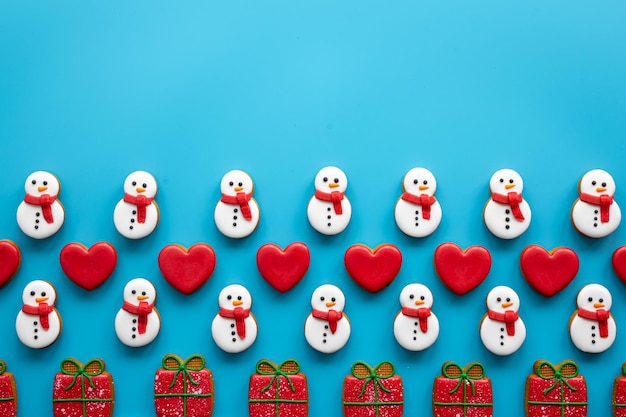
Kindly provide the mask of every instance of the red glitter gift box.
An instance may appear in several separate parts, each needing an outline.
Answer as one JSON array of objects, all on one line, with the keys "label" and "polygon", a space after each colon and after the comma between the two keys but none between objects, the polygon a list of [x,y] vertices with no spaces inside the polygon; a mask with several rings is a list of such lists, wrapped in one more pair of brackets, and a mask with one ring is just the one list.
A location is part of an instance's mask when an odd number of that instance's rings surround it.
[{"label": "red glitter gift box", "polygon": [[114,393],[112,375],[105,371],[105,363],[100,359],[93,359],[83,365],[75,359],[69,358],[62,361],[61,366],[61,371],[55,375],[53,390],[53,412],[55,417],[111,417],[113,410]]},{"label": "red glitter gift box", "polygon": [[528,376],[526,383],[525,405],[527,417],[587,417],[587,388],[585,378],[578,373],[578,367],[576,363],[570,360],[564,361],[555,366],[549,362],[541,360],[536,362],[533,367],[535,374]]},{"label": "red glitter gift box", "polygon": [[485,374],[484,366],[478,362],[472,362],[464,368],[453,362],[445,362],[442,368],[442,375],[435,378],[433,389],[433,417],[491,417],[493,413],[493,397],[491,381]]},{"label": "red glitter gift box", "polygon": [[617,377],[614,381],[612,400],[612,404],[614,415],[616,417],[626,417],[626,362],[622,366],[622,375]]},{"label": "red glitter gift box", "polygon": [[7,417],[15,417],[17,412],[17,392],[14,377],[12,373],[6,371],[6,363],[2,360],[0,360],[0,416]]},{"label": "red glitter gift box", "polygon": [[249,410],[250,416],[257,417],[306,417],[308,413],[308,388],[306,376],[300,372],[300,365],[296,360],[290,359],[278,365],[271,361],[264,359],[256,363],[256,374],[251,375],[249,385]]},{"label": "red glitter gift box", "polygon": [[157,417],[211,417],[214,407],[214,383],[211,371],[205,368],[205,360],[203,356],[197,354],[191,356],[184,361],[177,355],[169,354],[164,356],[161,368],[157,370],[154,383],[154,400]]},{"label": "red glitter gift box", "polygon": [[403,392],[403,383],[401,377],[394,374],[394,366],[389,362],[383,362],[374,368],[363,362],[355,362],[351,369],[351,375],[346,376],[343,387],[343,408],[345,417],[402,417],[404,405]]}]

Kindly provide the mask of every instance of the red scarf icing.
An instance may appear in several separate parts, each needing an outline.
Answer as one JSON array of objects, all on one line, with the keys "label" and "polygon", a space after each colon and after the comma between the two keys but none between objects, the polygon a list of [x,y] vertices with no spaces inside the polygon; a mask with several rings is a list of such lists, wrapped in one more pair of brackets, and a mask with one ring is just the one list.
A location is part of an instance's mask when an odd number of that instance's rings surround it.
[{"label": "red scarf icing", "polygon": [[601,310],[592,311],[580,308],[579,307],[577,315],[581,317],[586,319],[598,321],[599,325],[599,333],[601,338],[605,338],[608,337],[608,319],[610,318],[610,314],[609,310],[599,309]]},{"label": "red scarf icing", "polygon": [[430,220],[431,207],[436,201],[435,197],[424,194],[416,195],[408,192],[404,192],[400,198],[413,204],[422,206],[422,217],[426,220]]},{"label": "red scarf icing", "polygon": [[133,204],[137,206],[137,219],[138,223],[145,223],[146,215],[146,207],[152,203],[154,199],[140,195],[134,196],[129,194],[125,194],[123,201]]},{"label": "red scarf icing", "polygon": [[488,317],[492,319],[501,322],[505,322],[506,326],[507,335],[511,336],[515,336],[515,323],[519,318],[518,312],[511,310],[505,311],[504,313],[500,313],[489,309],[488,313]]},{"label": "red scarf icing", "polygon": [[221,317],[235,319],[237,333],[240,338],[244,339],[246,335],[245,317],[246,318],[250,316],[250,309],[245,309],[241,307],[237,307],[233,309],[220,308],[219,313],[218,313]]},{"label": "red scarf icing", "polygon": [[402,314],[406,316],[418,318],[419,322],[420,330],[424,333],[426,333],[428,329],[427,323],[427,319],[431,314],[430,308],[420,308],[402,307]]},{"label": "red scarf icing", "polygon": [[249,201],[251,200],[252,194],[250,193],[238,192],[235,196],[231,196],[223,194],[221,200],[223,202],[227,204],[235,204],[239,205],[242,214],[244,218],[249,221],[252,219],[251,210],[249,206]]},{"label": "red scarf icing", "polygon": [[44,219],[48,223],[53,223],[54,220],[53,217],[51,205],[56,201],[57,197],[47,194],[43,194],[39,197],[34,196],[30,194],[26,194],[24,201],[29,204],[37,205],[41,206]]},{"label": "red scarf icing", "polygon": [[32,315],[39,315],[39,321],[43,329],[47,331],[49,328],[49,314],[54,311],[54,306],[43,302],[38,304],[38,306],[23,305],[22,310],[24,313]]},{"label": "red scarf icing", "polygon": [[336,332],[337,326],[338,321],[343,318],[343,312],[331,309],[327,312],[321,311],[322,310],[312,309],[312,316],[317,319],[326,320],[329,324],[330,329],[333,334]]},{"label": "red scarf icing", "polygon": [[332,202],[335,214],[340,215],[343,213],[341,201],[342,201],[344,197],[344,193],[339,191],[335,191],[328,193],[318,190],[316,190],[314,196],[318,199],[323,201]]},{"label": "red scarf icing", "polygon": [[613,195],[603,194],[599,196],[595,196],[587,193],[580,193],[580,200],[587,203],[600,206],[601,222],[604,223],[609,222],[609,214],[610,206],[613,202]]},{"label": "red scarf icing", "polygon": [[492,200],[498,203],[505,204],[510,206],[514,217],[519,221],[523,221],[524,217],[519,206],[519,204],[523,201],[522,194],[514,192],[510,192],[506,195],[497,193],[492,193]]},{"label": "red scarf icing", "polygon": [[128,302],[124,302],[122,309],[132,314],[138,315],[138,323],[137,330],[140,335],[146,333],[147,326],[148,320],[148,316],[153,310],[153,305],[146,302],[141,301],[138,306],[135,305]]}]

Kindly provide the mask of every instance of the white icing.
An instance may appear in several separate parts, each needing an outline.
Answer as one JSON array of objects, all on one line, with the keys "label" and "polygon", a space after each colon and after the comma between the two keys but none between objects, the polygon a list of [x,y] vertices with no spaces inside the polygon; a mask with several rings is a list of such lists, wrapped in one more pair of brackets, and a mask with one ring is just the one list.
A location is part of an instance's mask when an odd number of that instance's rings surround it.
[{"label": "white icing", "polygon": [[[427,331],[423,332],[420,327],[419,318],[405,315],[400,311],[396,316],[394,322],[394,335],[397,341],[403,348],[413,351],[421,351],[431,346],[437,340],[439,333],[439,321],[431,309],[430,315],[427,319]],[[400,294],[399,300],[402,307],[415,308],[432,308],[434,299],[430,290],[424,285],[416,283],[412,283],[404,287]]]},{"label": "white icing", "polygon": [[[16,319],[16,330],[19,340],[25,345],[31,348],[39,349],[49,346],[57,340],[60,334],[62,326],[61,318],[57,310],[55,309],[48,315],[49,327],[46,331],[41,325],[39,315],[27,314],[20,310]],[[23,290],[22,299],[23,304],[36,308],[42,301],[53,306],[56,302],[57,295],[54,287],[46,281],[40,280],[36,280],[27,284]]]},{"label": "white icing", "polygon": [[[584,352],[591,353],[599,353],[604,351],[611,347],[615,340],[616,336],[616,323],[612,316],[607,320],[608,332],[608,337],[601,337],[599,331],[599,324],[597,320],[588,319],[578,316],[578,309],[569,323],[569,329],[571,340],[578,349]],[[608,289],[601,285],[597,284],[588,284],[579,291],[576,302],[577,307],[594,312],[601,310],[605,310],[610,311],[612,304],[612,298]]]},{"label": "white icing", "polygon": [[[512,239],[517,237],[524,233],[530,225],[532,215],[530,207],[524,198],[520,203],[519,207],[524,218],[525,219],[521,221],[515,218],[509,205],[496,202],[491,197],[486,204],[483,213],[484,222],[489,231],[497,237],[503,239]],[[490,192],[506,195],[511,192],[522,193],[523,189],[523,181],[520,175],[515,171],[511,169],[502,169],[493,174],[489,184]]]},{"label": "white icing", "polygon": [[[313,349],[325,353],[332,353],[338,351],[346,344],[350,336],[351,330],[350,324],[348,318],[345,314],[337,323],[336,331],[332,333],[326,320],[316,318],[310,313],[305,322],[305,326],[304,331],[306,340]],[[343,312],[345,305],[345,297],[342,291],[336,286],[329,284],[324,284],[315,289],[312,295],[311,303],[312,308],[327,313],[330,309]]]},{"label": "white icing", "polygon": [[[146,208],[146,215],[145,222],[139,223],[137,217],[137,205],[127,202],[122,198],[117,204],[114,211],[114,224],[119,233],[125,237],[131,239],[141,239],[151,234],[155,229],[159,221],[159,212],[157,204],[153,200]],[[154,198],[157,192],[158,188],[156,180],[150,173],[143,171],[136,171],[127,176],[124,182],[124,193],[136,197],[141,195],[147,198]]]},{"label": "white icing", "polygon": [[57,178],[51,173],[44,171],[38,171],[29,175],[25,183],[25,192],[35,197],[40,197],[46,195],[57,198],[50,206],[52,214],[52,222],[48,223],[43,216],[41,205],[27,203],[23,200],[18,207],[16,217],[18,225],[23,232],[31,238],[40,239],[48,238],[60,230],[64,222],[65,216],[64,208],[58,199],[58,195],[60,191],[60,184]]},{"label": "white icing", "polygon": [[[518,350],[522,345],[526,336],[526,329],[521,317],[515,321],[514,328],[514,336],[509,336],[506,329],[506,324],[500,321],[494,320],[485,315],[480,325],[480,337],[485,347],[494,354],[503,356],[512,354]],[[504,313],[508,311],[518,312],[520,303],[519,297],[514,290],[506,286],[496,286],[487,294],[487,308],[498,313]]]},{"label": "white icing", "polygon": [[[442,218],[442,208],[437,200],[430,206],[430,219],[424,219],[422,207],[405,200],[399,198],[395,207],[395,221],[402,232],[412,237],[424,237],[433,233],[438,227]],[[434,175],[428,170],[424,168],[413,168],[404,176],[402,187],[404,192],[407,192],[417,197],[423,194],[430,196],[434,196],[437,185]]]},{"label": "white icing", "polygon": [[117,336],[121,342],[128,346],[135,347],[145,346],[153,341],[157,336],[160,330],[160,319],[158,311],[154,305],[157,296],[155,288],[151,282],[143,278],[135,278],[127,283],[123,292],[123,300],[137,307],[143,301],[153,305],[152,312],[148,314],[147,321],[147,325],[145,333],[139,335],[138,326],[138,315],[129,312],[123,309],[118,310],[115,320],[115,329]]},{"label": "white icing", "polygon": [[[307,208],[307,217],[312,227],[319,232],[326,235],[335,235],[341,233],[348,225],[351,218],[352,210],[350,202],[344,193],[341,203],[342,210],[342,214],[336,214],[334,207],[333,202],[321,200],[313,196],[309,202]],[[314,183],[315,189],[325,193],[340,192],[345,193],[348,183],[347,177],[341,169],[331,166],[322,168],[317,174]]]},{"label": "white icing", "polygon": [[[581,201],[577,199],[572,208],[571,217],[574,227],[581,233],[592,238],[601,238],[607,236],[616,230],[621,221],[621,210],[615,200],[609,207],[609,221],[602,223],[600,215],[600,206]],[[588,194],[598,197],[602,195],[614,196],[616,185],[614,179],[608,172],[598,169],[594,169],[583,175],[579,185],[579,192]]]},{"label": "white icing", "polygon": [[[237,204],[223,203],[220,198],[215,208],[214,215],[215,223],[219,231],[226,236],[232,238],[243,238],[248,236],[254,232],[258,225],[260,218],[260,209],[255,199],[251,198],[248,202],[251,216],[249,220],[244,218],[240,206]],[[240,170],[232,170],[225,174],[221,180],[220,185],[220,191],[223,196],[236,197],[237,193],[254,194],[254,186],[252,178],[246,173]]]},{"label": "white icing", "polygon": [[[218,313],[213,320],[211,328],[213,338],[217,346],[226,352],[231,353],[239,353],[249,348],[255,342],[258,331],[258,327],[254,315],[250,312],[249,316],[244,319],[245,331],[245,337],[241,338],[237,332],[236,321],[234,318],[221,317]],[[223,288],[218,297],[218,303],[220,308],[231,310],[236,308],[251,309],[252,301],[252,296],[243,285],[233,284]]]}]

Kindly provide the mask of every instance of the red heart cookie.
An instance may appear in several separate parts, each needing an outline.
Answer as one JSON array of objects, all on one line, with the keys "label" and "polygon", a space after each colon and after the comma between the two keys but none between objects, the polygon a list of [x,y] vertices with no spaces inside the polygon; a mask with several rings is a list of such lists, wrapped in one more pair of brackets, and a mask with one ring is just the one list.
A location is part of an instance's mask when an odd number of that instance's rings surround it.
[{"label": "red heart cookie", "polygon": [[310,255],[308,247],[303,242],[295,242],[290,244],[283,250],[277,245],[269,243],[261,246],[257,252],[257,266],[262,277],[275,289],[283,293],[294,287],[304,276],[308,269],[310,262]]},{"label": "red heart cookie", "polygon": [[384,244],[380,245],[373,250],[366,245],[356,244],[348,248],[344,256],[344,263],[348,273],[356,283],[368,291],[373,292],[378,292],[390,284],[395,278],[400,270],[402,262],[402,255],[400,250],[395,246],[391,244]]},{"label": "red heart cookie", "polygon": [[546,297],[551,297],[567,286],[575,277],[579,268],[579,260],[577,254],[571,249],[563,247],[556,248],[549,252],[539,245],[530,245],[523,250],[520,259],[520,264],[522,273],[532,288]]},{"label": "red heart cookie", "polygon": [[612,256],[612,265],[617,276],[621,280],[626,284],[626,246],[621,246],[615,250]]},{"label": "red heart cookie", "polygon": [[69,243],[60,251],[60,261],[61,267],[66,275],[77,285],[82,288],[90,291],[101,285],[113,272],[116,266],[117,260],[117,254],[115,249],[109,242],[98,242],[89,248],[79,243]]},{"label": "red heart cookie", "polygon": [[181,245],[175,244],[171,244],[164,247],[159,254],[158,259],[158,264],[162,274],[168,283],[176,289],[184,294],[190,294],[195,291],[209,279],[215,269],[216,261],[216,257],[212,247],[204,243],[198,243],[191,246],[188,250]]},{"label": "red heart cookie", "polygon": [[21,254],[18,246],[13,241],[7,240],[0,240],[0,287],[7,283],[16,273],[21,263]]},{"label": "red heart cookie", "polygon": [[434,253],[434,262],[436,273],[445,285],[454,293],[458,295],[462,295],[474,289],[484,281],[490,271],[491,265],[491,256],[488,250],[481,246],[470,246],[464,251],[457,245],[449,241],[438,246]]}]

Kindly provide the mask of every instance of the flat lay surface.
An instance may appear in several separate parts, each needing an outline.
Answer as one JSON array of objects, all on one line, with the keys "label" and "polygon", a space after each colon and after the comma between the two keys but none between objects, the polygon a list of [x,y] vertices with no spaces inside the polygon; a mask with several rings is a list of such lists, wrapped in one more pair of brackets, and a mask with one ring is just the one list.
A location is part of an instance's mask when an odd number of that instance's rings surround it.
[{"label": "flat lay surface", "polygon": [[[612,253],[626,242],[626,224],[604,238],[592,239],[578,233],[569,217],[582,175],[595,168],[610,172],[616,185],[613,205],[626,206],[626,56],[623,51],[625,5],[615,0],[596,5],[578,1],[502,3],[494,1],[431,3],[420,1],[262,1],[252,4],[193,1],[184,3],[153,2],[0,2],[0,219],[0,238],[14,241],[21,250],[21,265],[13,278],[0,288],[0,357],[17,379],[19,417],[52,416],[52,385],[64,359],[103,359],[116,387],[114,417],[154,416],[154,378],[165,354],[203,355],[214,379],[214,417],[247,416],[249,380],[260,358],[280,364],[293,357],[309,381],[309,416],[342,416],[342,382],[357,360],[374,366],[389,360],[404,383],[404,416],[431,415],[434,380],[447,360],[464,367],[477,360],[493,383],[493,416],[524,417],[524,386],[536,360],[543,359],[555,365],[571,358],[587,381],[589,416],[611,416],[611,391],[626,359],[626,286],[612,270]],[[609,289],[616,332],[614,344],[601,353],[582,353],[571,341],[568,325],[579,289],[594,282]],[[50,237],[36,240],[23,233],[15,219],[28,175],[45,170],[59,178],[64,225]],[[515,170],[523,180],[523,197],[533,214],[527,230],[514,239],[498,239],[486,228],[482,210],[491,198],[490,178],[503,167]],[[20,342],[15,327],[25,285],[37,279],[53,283],[62,327],[58,339],[48,348],[33,349]],[[489,291],[496,286],[509,286],[519,297],[518,311],[527,335],[516,353],[498,357],[483,346],[479,329]],[[342,290],[351,336],[336,353],[321,353],[306,343],[304,327],[314,290],[327,283]],[[212,339],[212,323],[219,310],[218,293],[230,284],[242,284],[252,296],[250,311],[259,327],[255,342],[241,353],[225,353]],[[153,342],[141,347],[126,346],[116,335],[115,319],[123,304],[126,283],[141,276],[155,286],[160,329]],[[224,236],[213,220],[223,175],[240,169],[250,175],[259,212],[258,226],[241,240]],[[422,283],[431,291],[440,334],[424,351],[407,351],[394,338],[394,320],[401,308],[400,291],[409,283]],[[158,222],[153,232],[140,239],[125,238],[114,226],[114,210],[125,194],[124,179],[135,170],[151,173],[157,184]],[[329,236],[314,230],[306,216],[317,173],[325,166],[338,166],[346,175],[351,218],[344,230]],[[430,216],[442,215],[439,226],[426,237],[411,237],[401,231],[394,218],[406,173],[414,167],[426,167],[437,181]],[[371,247],[389,243],[401,251],[401,267],[394,280],[374,294],[350,276],[343,261],[347,250],[358,243]],[[60,260],[63,247],[75,241],[89,247],[100,241],[114,246],[117,257],[112,274],[88,291],[66,276]],[[528,284],[520,268],[521,253],[532,243],[549,250],[563,246],[576,252],[580,266],[574,278],[566,273],[546,288],[535,274]],[[204,284],[171,283],[159,267],[161,250],[172,243],[188,248],[197,243],[213,264],[206,266],[211,276]],[[270,242],[284,248],[294,241],[307,245],[311,260],[304,278],[281,283],[266,264],[262,269],[270,280],[263,279],[257,265],[257,249]],[[435,272],[435,248],[449,241],[463,249],[477,245],[489,250],[491,267],[479,249],[475,261],[488,274],[445,285]],[[570,252],[562,267],[575,270]],[[529,260],[530,276],[542,269]],[[145,203],[146,222],[155,206]]]}]

